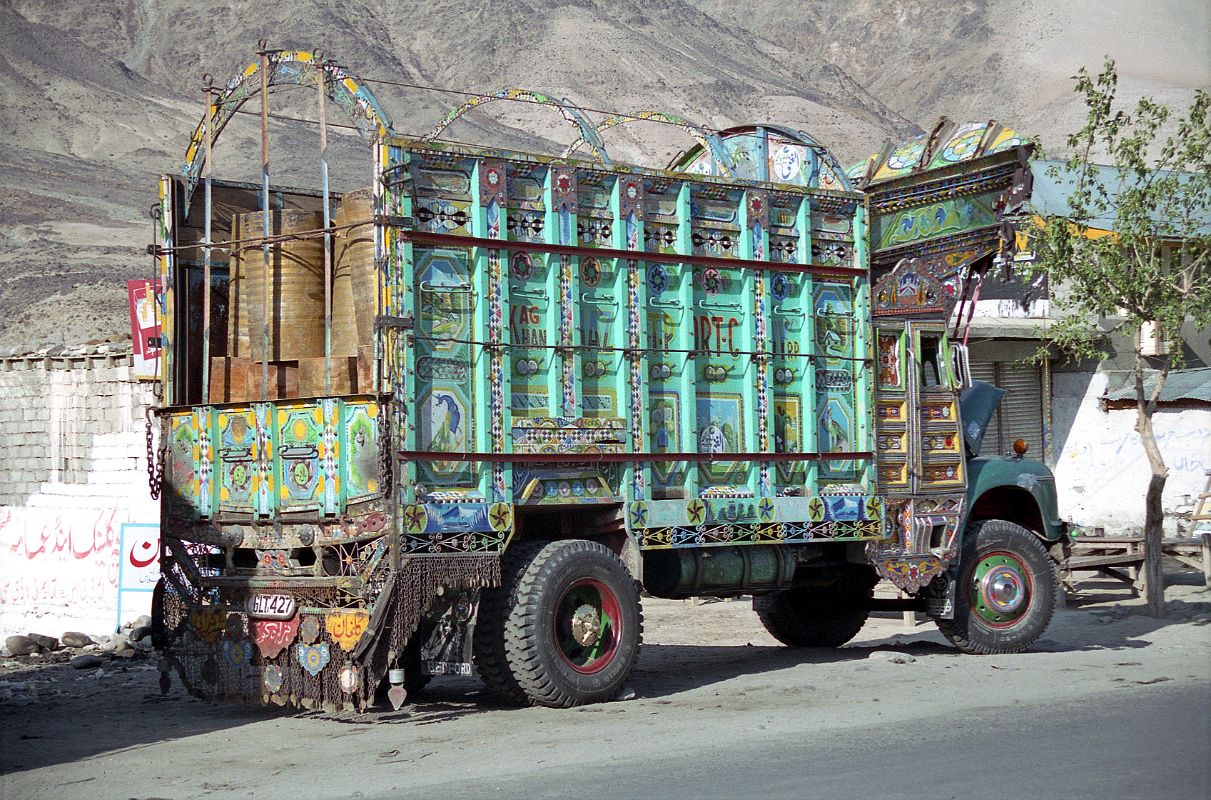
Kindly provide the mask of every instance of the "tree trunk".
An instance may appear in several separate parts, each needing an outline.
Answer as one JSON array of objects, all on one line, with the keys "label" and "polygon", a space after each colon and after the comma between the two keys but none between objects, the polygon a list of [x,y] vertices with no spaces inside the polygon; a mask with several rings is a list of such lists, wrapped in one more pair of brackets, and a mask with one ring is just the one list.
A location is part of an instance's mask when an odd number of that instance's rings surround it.
[{"label": "tree trunk", "polygon": [[1151,473],[1145,497],[1144,542],[1145,565],[1144,570],[1145,593],[1149,614],[1158,618],[1165,616],[1163,569],[1162,564],[1163,514],[1162,495],[1169,473],[1155,438],[1152,421],[1157,399],[1163,386],[1169,370],[1167,361],[1159,372],[1157,383],[1149,397],[1145,396],[1143,374],[1143,359],[1137,350],[1135,377],[1136,381],[1137,413],[1136,430],[1139,434],[1151,469]]}]

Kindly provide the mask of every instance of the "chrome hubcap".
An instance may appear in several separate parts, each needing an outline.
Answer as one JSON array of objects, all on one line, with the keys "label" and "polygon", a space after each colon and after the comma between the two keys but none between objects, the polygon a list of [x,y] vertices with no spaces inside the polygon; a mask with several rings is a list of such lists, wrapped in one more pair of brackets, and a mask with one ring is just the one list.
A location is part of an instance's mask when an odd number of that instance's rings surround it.
[{"label": "chrome hubcap", "polygon": [[998,614],[1011,614],[1018,610],[1026,600],[1025,581],[1022,575],[1012,567],[1005,564],[991,568],[981,581],[981,592],[987,605]]},{"label": "chrome hubcap", "polygon": [[601,634],[602,628],[600,615],[597,609],[590,605],[586,604],[578,607],[573,614],[571,625],[573,639],[582,646],[588,646],[597,640]]}]

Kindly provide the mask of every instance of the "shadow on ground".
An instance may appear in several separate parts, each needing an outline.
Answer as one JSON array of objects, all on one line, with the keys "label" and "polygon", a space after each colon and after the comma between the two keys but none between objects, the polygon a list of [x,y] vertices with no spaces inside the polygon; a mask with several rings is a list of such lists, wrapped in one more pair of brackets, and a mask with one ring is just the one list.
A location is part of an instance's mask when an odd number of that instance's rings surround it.
[{"label": "shadow on ground", "polygon": [[[186,695],[176,682],[167,697],[159,696],[158,673],[148,660],[122,665],[111,662],[99,676],[96,670],[76,671],[65,665],[32,665],[0,674],[0,682],[33,686],[38,700],[26,705],[0,700],[0,774],[90,759],[100,754],[295,716],[352,727],[332,729],[331,736],[356,734],[359,725],[399,724],[436,725],[491,709],[500,709],[475,677],[442,677],[397,712],[383,705],[365,714],[326,714],[201,701]],[[855,643],[840,649],[794,649],[777,646],[649,643],[643,647],[631,684],[640,697],[661,699],[739,678],[811,664],[853,668],[877,650],[962,661],[969,659],[947,644],[931,623],[896,631],[885,618],[864,630]],[[1152,645],[1151,635],[1163,627],[1181,623],[1205,628],[1211,621],[1211,592],[1203,590],[1193,575],[1172,575],[1172,585],[1182,587],[1168,603],[1169,617],[1160,620],[1144,615],[1142,601],[1113,581],[1083,581],[1075,603],[1058,610],[1049,630],[1030,651],[1039,654],[1108,650],[1139,650]]]},{"label": "shadow on ground", "polygon": [[[119,665],[112,661],[99,670],[75,670],[65,665],[33,667],[4,673],[0,680],[23,688],[14,694],[14,701],[0,702],[0,774],[45,767],[58,763],[86,760],[101,753],[143,747],[150,744],[222,730],[287,715],[282,709],[212,703],[191,697],[175,682],[167,696],[161,696],[158,686],[159,673],[150,662],[140,661]],[[28,703],[31,688],[38,700]]]}]

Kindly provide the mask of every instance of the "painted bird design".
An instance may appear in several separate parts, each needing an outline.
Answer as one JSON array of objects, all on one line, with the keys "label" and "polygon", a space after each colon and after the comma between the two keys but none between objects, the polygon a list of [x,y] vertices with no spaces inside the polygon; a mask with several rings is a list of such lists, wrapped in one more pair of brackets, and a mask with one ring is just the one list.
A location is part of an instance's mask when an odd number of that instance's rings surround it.
[{"label": "painted bird design", "polygon": [[434,396],[431,408],[431,427],[432,432],[431,448],[437,451],[448,452],[456,450],[460,440],[461,413],[452,396],[448,394],[439,394]]},{"label": "painted bird design", "polygon": [[832,452],[842,452],[849,450],[849,439],[847,430],[832,417],[832,408],[827,407],[821,421],[824,428],[830,438]]}]

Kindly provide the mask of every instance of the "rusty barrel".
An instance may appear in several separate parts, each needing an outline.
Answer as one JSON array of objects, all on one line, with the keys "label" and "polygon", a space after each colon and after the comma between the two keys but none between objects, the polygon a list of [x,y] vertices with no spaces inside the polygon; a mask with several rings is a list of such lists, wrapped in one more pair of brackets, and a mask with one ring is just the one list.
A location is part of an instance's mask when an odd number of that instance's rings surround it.
[{"label": "rusty barrel", "polygon": [[[247,359],[251,357],[250,325],[248,319],[249,307],[247,298],[242,295],[246,284],[243,263],[246,257],[254,253],[250,250],[242,250],[238,243],[241,239],[240,227],[242,214],[236,213],[231,216],[231,230],[230,239],[232,243],[229,261],[228,301],[227,331],[228,343],[226,352],[229,357],[238,357]],[[260,248],[256,248],[255,255],[257,259],[261,258]]]},{"label": "rusty barrel", "polygon": [[[277,361],[319,357],[324,356],[324,287],[322,238],[288,239],[270,245],[269,267],[265,269],[261,246],[253,241],[239,246],[234,272],[236,285],[236,346],[239,353],[243,334],[243,325],[247,325],[248,351],[253,359]],[[322,226],[320,213],[297,210],[271,211],[269,235],[277,237],[316,231]],[[264,231],[261,212],[239,214],[235,225],[243,239],[259,238]],[[267,319],[269,327],[269,349],[266,357],[263,330]]]},{"label": "rusty barrel", "polygon": [[338,202],[334,222],[339,230],[334,240],[332,353],[338,355],[357,356],[359,346],[369,346],[373,340],[373,326],[376,310],[376,270],[374,252],[373,199],[371,188],[344,193]]}]

